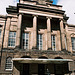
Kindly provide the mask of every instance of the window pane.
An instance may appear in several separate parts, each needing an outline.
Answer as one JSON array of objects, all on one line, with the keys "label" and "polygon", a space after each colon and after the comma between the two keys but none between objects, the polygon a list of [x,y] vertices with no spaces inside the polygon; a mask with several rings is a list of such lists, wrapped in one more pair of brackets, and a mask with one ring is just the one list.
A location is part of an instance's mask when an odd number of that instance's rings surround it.
[{"label": "window pane", "polygon": [[23,33],[22,44],[22,48],[24,49],[28,49],[29,45],[29,33]]},{"label": "window pane", "polygon": [[55,35],[52,35],[51,38],[52,50],[56,51],[55,50],[56,48],[55,45]]},{"label": "window pane", "polygon": [[38,34],[37,37],[37,47],[40,51],[42,48],[42,34]]},{"label": "window pane", "polygon": [[10,31],[9,36],[8,46],[15,47],[16,37],[16,32],[11,32]]},{"label": "window pane", "polygon": [[75,38],[72,37],[71,39],[72,41],[72,50],[75,50]]}]

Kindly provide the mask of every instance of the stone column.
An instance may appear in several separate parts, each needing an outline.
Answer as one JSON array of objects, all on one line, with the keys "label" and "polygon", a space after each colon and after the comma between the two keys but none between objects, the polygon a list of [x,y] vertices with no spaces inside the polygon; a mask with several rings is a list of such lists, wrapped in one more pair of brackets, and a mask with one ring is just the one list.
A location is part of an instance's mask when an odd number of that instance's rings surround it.
[{"label": "stone column", "polygon": [[67,23],[65,23],[66,29],[65,27],[66,31],[66,36],[67,42],[66,40],[67,44],[67,50],[69,51],[70,50],[69,46],[70,48],[69,38],[68,27]]},{"label": "stone column", "polygon": [[22,18],[22,14],[19,14],[18,19],[17,29],[16,38],[16,48],[20,48],[20,42],[21,34],[21,30]]},{"label": "stone column", "polygon": [[72,62],[68,62],[69,74],[70,75],[75,75],[73,74],[74,66],[74,61]]},{"label": "stone column", "polygon": [[6,48],[8,47],[8,44],[9,34],[11,22],[11,17],[8,17],[6,23],[5,33],[4,38],[4,42],[3,47]]},{"label": "stone column", "polygon": [[33,49],[37,49],[37,15],[33,15]]},{"label": "stone column", "polygon": [[47,17],[47,44],[48,50],[51,50],[51,17]]},{"label": "stone column", "polygon": [[65,35],[64,30],[63,19],[61,19],[60,22],[60,29],[61,41],[61,46],[62,50],[66,50],[65,43]]}]

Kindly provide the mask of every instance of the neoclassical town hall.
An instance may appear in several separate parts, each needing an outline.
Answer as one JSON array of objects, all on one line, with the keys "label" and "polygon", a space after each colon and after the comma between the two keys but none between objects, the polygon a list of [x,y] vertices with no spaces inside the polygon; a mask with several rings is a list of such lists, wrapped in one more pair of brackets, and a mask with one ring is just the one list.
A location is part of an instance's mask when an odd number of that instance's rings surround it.
[{"label": "neoclassical town hall", "polygon": [[58,5],[54,5],[52,0],[19,0],[19,3],[17,3],[17,6],[9,6],[6,10],[8,14],[4,16],[5,15],[0,15],[0,75],[75,75],[75,25],[66,24],[69,17],[68,18],[65,14],[65,11],[62,10],[62,6]]}]

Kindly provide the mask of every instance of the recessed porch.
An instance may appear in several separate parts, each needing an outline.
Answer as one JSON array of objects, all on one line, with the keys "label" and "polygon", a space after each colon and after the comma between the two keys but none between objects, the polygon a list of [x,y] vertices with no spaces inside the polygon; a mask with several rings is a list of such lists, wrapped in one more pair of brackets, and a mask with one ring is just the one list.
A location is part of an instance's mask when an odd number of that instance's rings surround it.
[{"label": "recessed porch", "polygon": [[[47,74],[56,75],[62,75],[69,74],[69,71],[68,62],[72,62],[74,60],[68,59],[42,59],[38,58],[40,59],[36,58],[13,58],[14,65],[15,69],[14,70],[16,69],[18,71],[18,75],[49,75]],[[15,75],[17,74],[12,74]]]}]

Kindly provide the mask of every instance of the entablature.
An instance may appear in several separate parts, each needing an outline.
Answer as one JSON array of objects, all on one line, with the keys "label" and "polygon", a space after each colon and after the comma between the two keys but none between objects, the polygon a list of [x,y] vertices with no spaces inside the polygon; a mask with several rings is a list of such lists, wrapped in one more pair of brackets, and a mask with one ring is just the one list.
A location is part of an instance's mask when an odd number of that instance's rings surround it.
[{"label": "entablature", "polygon": [[63,14],[65,13],[65,11],[56,9],[49,8],[47,7],[43,7],[34,5],[24,4],[18,3],[18,8],[31,9],[41,11],[50,12],[54,13]]}]

